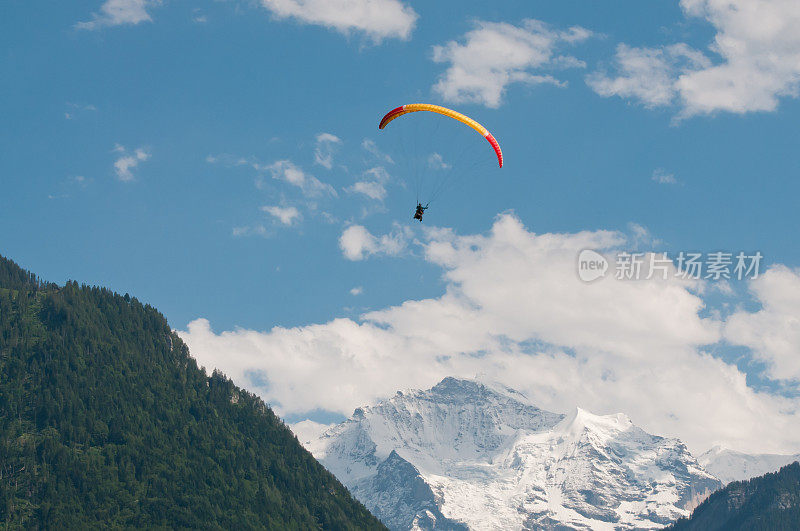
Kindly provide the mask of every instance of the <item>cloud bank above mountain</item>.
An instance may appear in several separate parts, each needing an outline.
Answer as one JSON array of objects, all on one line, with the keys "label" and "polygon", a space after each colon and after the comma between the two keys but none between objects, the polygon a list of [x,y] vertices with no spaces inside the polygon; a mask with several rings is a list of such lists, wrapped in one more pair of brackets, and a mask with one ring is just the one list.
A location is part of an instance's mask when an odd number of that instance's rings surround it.
[{"label": "cloud bank above mountain", "polygon": [[[747,451],[789,452],[800,445],[799,401],[748,387],[746,373],[710,353],[726,336],[744,344],[763,345],[765,340],[747,333],[752,323],[739,313],[728,323],[704,316],[703,285],[682,280],[618,281],[613,276],[588,285],[577,279],[576,258],[581,249],[611,249],[625,246],[625,236],[617,232],[587,231],[570,234],[537,234],[530,231],[513,214],[500,215],[488,234],[460,235],[448,229],[428,229],[421,245],[426,260],[441,267],[448,288],[441,297],[414,300],[363,315],[359,320],[340,318],[325,323],[263,331],[240,329],[215,333],[207,319],[195,319],[181,335],[202,366],[219,368],[240,384],[260,394],[283,415],[322,409],[348,415],[354,408],[389,395],[401,388],[427,388],[446,376],[486,376],[526,393],[540,407],[561,412],[580,406],[604,414],[622,411],[650,432],[680,437],[698,452],[720,442]],[[760,348],[759,359],[779,368],[778,375],[793,375],[783,369],[785,348]],[[778,326],[785,322],[775,315],[796,310],[796,306],[768,303],[765,318]],[[773,274],[754,281],[771,283],[755,295],[770,298],[775,292]]]}]

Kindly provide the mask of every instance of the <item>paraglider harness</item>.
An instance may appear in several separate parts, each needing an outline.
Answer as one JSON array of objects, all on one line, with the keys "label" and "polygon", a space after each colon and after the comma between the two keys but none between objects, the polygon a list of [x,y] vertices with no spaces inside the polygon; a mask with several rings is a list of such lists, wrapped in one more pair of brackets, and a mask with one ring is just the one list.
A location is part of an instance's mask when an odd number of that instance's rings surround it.
[{"label": "paraglider harness", "polygon": [[422,206],[419,202],[416,207],[416,211],[414,215],[414,219],[418,219],[421,223],[424,212],[428,207],[428,205]]}]

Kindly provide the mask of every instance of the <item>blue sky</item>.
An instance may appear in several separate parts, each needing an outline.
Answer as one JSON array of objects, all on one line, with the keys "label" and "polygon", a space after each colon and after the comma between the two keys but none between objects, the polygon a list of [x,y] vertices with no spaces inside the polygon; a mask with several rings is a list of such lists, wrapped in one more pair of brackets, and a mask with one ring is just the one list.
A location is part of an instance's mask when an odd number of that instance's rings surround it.
[{"label": "blue sky", "polygon": [[[285,0],[196,2],[123,0],[39,4],[12,0],[0,7],[1,77],[0,179],[0,252],[50,280],[74,279],[131,293],[162,310],[174,328],[185,330],[198,317],[209,320],[216,355],[188,342],[208,364],[216,364],[296,418],[321,409],[343,414],[354,405],[407,385],[424,386],[448,370],[504,376],[488,366],[447,364],[381,383],[329,409],[321,397],[289,405],[291,394],[317,380],[277,365],[254,361],[226,366],[224,329],[274,340],[273,326],[313,333],[334,323],[395,331],[402,329],[399,309],[457,294],[478,306],[491,304],[470,290],[472,274],[494,275],[486,257],[443,258],[436,250],[478,237],[490,249],[499,225],[519,223],[518,239],[532,244],[548,233],[571,245],[590,232],[589,242],[615,248],[642,245],[653,251],[761,251],[767,267],[780,268],[770,286],[682,287],[678,298],[707,304],[665,310],[686,317],[663,332],[682,337],[695,362],[708,355],[751,382],[738,398],[764,400],[777,434],[796,411],[796,299],[798,251],[797,238],[800,42],[791,26],[800,16],[796,8],[778,1],[735,0],[737,11],[716,0],[672,2],[418,2],[393,0],[355,1],[344,15],[339,2]],[[430,209],[422,226],[411,222],[415,196],[404,156],[400,120],[379,133],[376,123],[387,110],[412,101],[452,106],[485,124],[502,144],[506,163],[502,171],[491,165],[491,149],[477,136],[437,137],[422,121],[420,139],[436,143],[446,160],[466,151],[479,170],[454,169],[457,181]],[[542,331],[577,325],[567,319],[559,324],[541,322],[525,333],[501,332],[522,344],[537,340],[580,359],[590,340],[576,344]],[[680,432],[693,420],[673,411],[642,412],[638,421],[661,431]],[[758,425],[696,439],[698,445],[720,441],[754,448]],[[530,392],[562,409],[591,398],[591,394]],[[800,433],[789,433],[773,449],[798,449]],[[625,393],[597,407],[627,411]],[[452,352],[481,352],[493,346],[477,341]],[[272,378],[294,382],[282,396]],[[389,313],[399,320],[380,321],[367,312]],[[253,360],[282,355],[253,349]],[[507,282],[528,282],[510,274]]]}]

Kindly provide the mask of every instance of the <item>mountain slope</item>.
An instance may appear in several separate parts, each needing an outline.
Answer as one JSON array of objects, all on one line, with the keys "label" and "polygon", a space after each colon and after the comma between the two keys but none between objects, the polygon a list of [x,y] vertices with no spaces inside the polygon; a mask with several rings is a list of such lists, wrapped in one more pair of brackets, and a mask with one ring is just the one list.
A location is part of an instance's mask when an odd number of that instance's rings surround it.
[{"label": "mountain slope", "polygon": [[718,446],[716,446],[698,457],[698,462],[709,472],[717,477],[725,484],[735,481],[742,481],[776,471],[784,466],[800,459],[800,454],[793,455],[773,454],[747,454]]},{"label": "mountain slope", "polygon": [[[721,486],[718,480],[702,469],[679,440],[648,435],[623,415],[596,416],[578,409],[569,416],[542,411],[514,390],[448,377],[428,391],[403,391],[387,401],[357,409],[352,418],[330,429],[307,446],[371,511],[393,529],[429,528],[530,529],[565,527],[582,529],[657,528],[688,514],[700,499]],[[404,514],[398,514],[397,507],[404,507]]]},{"label": "mountain slope", "polygon": [[13,527],[40,528],[134,527],[307,529],[312,528],[365,529],[382,527],[299,443],[262,400],[237,388],[221,374],[205,375],[158,311],[127,296],[119,296],[105,289],[82,287],[71,281],[62,287],[46,284],[0,256],[0,522]]},{"label": "mountain slope", "polygon": [[772,473],[746,481],[737,481],[714,493],[694,510],[689,520],[682,519],[669,528],[676,531],[701,530],[705,531],[749,529],[756,530],[784,530],[788,531],[800,529],[800,464],[796,462],[781,468],[778,472]]}]

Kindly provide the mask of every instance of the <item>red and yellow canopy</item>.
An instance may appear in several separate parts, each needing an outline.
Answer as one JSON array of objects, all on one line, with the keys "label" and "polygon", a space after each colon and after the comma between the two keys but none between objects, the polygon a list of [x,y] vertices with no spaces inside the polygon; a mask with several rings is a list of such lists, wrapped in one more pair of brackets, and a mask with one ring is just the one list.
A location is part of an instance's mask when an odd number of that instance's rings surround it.
[{"label": "red and yellow canopy", "polygon": [[441,106],[429,104],[408,104],[396,108],[387,113],[380,122],[379,129],[382,129],[391,121],[403,115],[414,112],[424,111],[437,113],[454,119],[472,128],[483,136],[489,142],[496,153],[499,165],[502,169],[503,163],[503,155],[499,144],[490,132],[478,122],[467,116],[450,109]]}]

